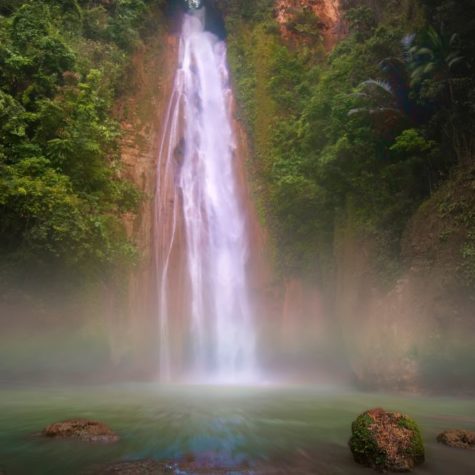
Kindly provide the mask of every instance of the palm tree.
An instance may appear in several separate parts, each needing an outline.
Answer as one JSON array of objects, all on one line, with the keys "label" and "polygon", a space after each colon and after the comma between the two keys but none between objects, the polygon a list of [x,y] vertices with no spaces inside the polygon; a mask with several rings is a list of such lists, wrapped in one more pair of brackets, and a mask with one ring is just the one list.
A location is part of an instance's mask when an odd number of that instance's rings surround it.
[{"label": "palm tree", "polygon": [[401,110],[397,106],[394,91],[389,82],[381,80],[370,79],[359,84],[357,92],[351,95],[364,99],[366,103],[364,107],[355,108],[349,111],[349,115],[360,113],[366,113],[371,115],[390,114],[397,116],[402,116]]},{"label": "palm tree", "polygon": [[464,60],[458,47],[459,37],[456,33],[449,37],[442,32],[437,30],[432,27],[428,27],[418,39],[415,35],[407,36],[403,42],[403,46],[405,50],[405,58],[410,72],[411,86],[418,86],[427,78],[433,79],[437,81],[448,81],[451,76],[452,70]]},{"label": "palm tree", "polygon": [[382,121],[389,124],[394,124],[402,120],[406,119],[413,125],[419,125],[427,119],[428,115],[427,111],[413,100],[410,95],[410,88],[408,75],[404,62],[396,58],[387,58],[381,62],[379,66],[387,79],[383,80],[370,79],[363,82],[359,85],[356,95],[365,99],[365,106],[350,111],[350,115],[361,112],[365,112],[377,116],[378,121]]},{"label": "palm tree", "polygon": [[451,142],[456,155],[459,162],[469,160],[475,152],[475,140],[471,130],[467,130],[457,117],[465,115],[456,112],[460,109],[461,98],[455,86],[462,79],[456,73],[456,68],[463,66],[466,62],[460,51],[460,38],[458,34],[446,35],[442,30],[438,31],[432,27],[428,27],[419,37],[411,36],[405,43],[405,55],[411,80],[411,86],[417,89],[422,87],[425,81],[431,80],[440,85],[438,97],[435,98],[439,105],[445,108],[448,119],[443,130]]},{"label": "palm tree", "polygon": [[358,86],[357,91],[351,96],[361,99],[364,105],[354,108],[349,111],[348,115],[363,114],[369,115],[372,120],[373,126],[379,135],[386,140],[392,140],[395,131],[399,129],[401,125],[406,119],[405,112],[399,107],[396,91],[388,81],[370,79],[363,82]]},{"label": "palm tree", "polygon": [[[360,84],[357,95],[365,98],[366,106],[351,110],[349,115],[362,112],[377,116],[378,124],[394,124],[398,118],[406,117],[415,127],[425,123],[437,108],[445,111],[448,118],[443,130],[451,142],[459,161],[465,160],[475,152],[475,139],[456,119],[457,100],[455,71],[456,67],[461,67],[465,60],[460,51],[459,35],[455,34],[449,36],[429,26],[425,31],[418,35],[408,35],[403,40],[403,58],[386,58],[379,64],[386,80],[367,80]],[[430,100],[418,101],[421,92],[428,80],[439,86],[435,90],[439,92]]]}]

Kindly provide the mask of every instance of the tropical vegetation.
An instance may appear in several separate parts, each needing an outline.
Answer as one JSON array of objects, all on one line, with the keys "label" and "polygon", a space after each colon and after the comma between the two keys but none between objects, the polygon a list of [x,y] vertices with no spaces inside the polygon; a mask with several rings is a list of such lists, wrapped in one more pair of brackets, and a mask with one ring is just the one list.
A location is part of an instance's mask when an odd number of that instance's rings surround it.
[{"label": "tropical vegetation", "polygon": [[124,176],[119,158],[119,126],[112,114],[112,105],[121,93],[131,54],[140,38],[140,32],[147,14],[148,4],[142,0],[78,1],[6,0],[0,4],[0,274],[1,280],[43,278],[59,278],[66,273],[71,277],[102,279],[110,269],[134,259],[136,251],[124,231],[121,216],[125,213],[134,211],[141,195]]},{"label": "tropical vegetation", "polygon": [[[228,2],[228,21],[230,56],[242,117],[248,128],[255,152],[255,191],[261,202],[262,215],[272,230],[278,262],[284,273],[305,273],[318,277],[331,275],[334,269],[334,256],[338,227],[348,224],[375,244],[375,257],[382,281],[391,281],[400,273],[403,235],[413,214],[462,168],[473,169],[475,112],[475,5],[471,1],[429,0],[415,2],[392,0],[379,7],[375,2],[346,0],[343,4],[343,19],[349,32],[327,56],[320,34],[311,36],[294,28],[292,40],[283,40],[276,25],[271,2]],[[475,225],[472,219],[465,229],[465,243],[458,254],[468,256]]]}]

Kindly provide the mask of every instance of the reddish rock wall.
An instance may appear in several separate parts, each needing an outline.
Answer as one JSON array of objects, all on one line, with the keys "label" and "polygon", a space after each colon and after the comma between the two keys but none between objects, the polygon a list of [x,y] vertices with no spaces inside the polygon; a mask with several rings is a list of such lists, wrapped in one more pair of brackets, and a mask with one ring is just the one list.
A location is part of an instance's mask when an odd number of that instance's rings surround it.
[{"label": "reddish rock wall", "polygon": [[146,44],[136,52],[129,78],[131,93],[117,105],[117,114],[120,118],[123,135],[121,154],[125,173],[137,186],[143,194],[144,198],[137,216],[128,218],[126,224],[129,234],[137,245],[139,256],[139,263],[128,278],[128,295],[116,295],[111,324],[119,327],[121,336],[117,341],[122,357],[127,359],[132,366],[148,372],[153,371],[157,361],[156,335],[158,334],[155,303],[155,281],[153,245],[158,148],[160,141],[162,123],[173,84],[178,53],[178,38],[174,35],[168,33],[161,24],[156,34]]},{"label": "reddish rock wall", "polygon": [[276,8],[277,20],[280,26],[282,36],[287,39],[291,38],[296,35],[289,26],[299,12],[302,12],[315,15],[323,37],[326,49],[331,49],[346,33],[346,26],[341,16],[340,4],[340,0],[276,0]]}]

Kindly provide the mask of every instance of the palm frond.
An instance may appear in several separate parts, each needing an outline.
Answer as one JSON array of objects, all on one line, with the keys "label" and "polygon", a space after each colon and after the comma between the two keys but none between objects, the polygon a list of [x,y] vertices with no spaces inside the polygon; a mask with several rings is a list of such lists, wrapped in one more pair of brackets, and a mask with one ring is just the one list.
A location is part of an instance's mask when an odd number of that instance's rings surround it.
[{"label": "palm frond", "polygon": [[447,62],[449,69],[451,69],[456,65],[464,61],[466,59],[462,56],[457,56],[455,52],[454,54],[449,55],[447,58]]},{"label": "palm frond", "polygon": [[415,54],[418,57],[428,57],[432,59],[435,57],[434,51],[431,49],[427,47],[424,47],[416,49]]},{"label": "palm frond", "polygon": [[427,30],[427,36],[429,40],[431,45],[435,48],[433,49],[438,49],[442,50],[444,47],[444,41],[442,35],[437,32],[433,27],[429,27]]},{"label": "palm frond", "polygon": [[355,108],[350,110],[347,115],[350,117],[350,116],[355,115],[361,113],[369,113],[369,112],[368,108],[364,108],[363,107],[359,108]]},{"label": "palm frond", "polygon": [[449,45],[452,47],[456,45],[459,41],[459,37],[458,33],[454,33],[451,37],[449,41]]},{"label": "palm frond", "polygon": [[365,81],[360,84],[360,87],[365,87],[369,86],[378,88],[382,90],[391,95],[393,94],[393,91],[391,85],[386,81],[380,80],[370,79]]}]

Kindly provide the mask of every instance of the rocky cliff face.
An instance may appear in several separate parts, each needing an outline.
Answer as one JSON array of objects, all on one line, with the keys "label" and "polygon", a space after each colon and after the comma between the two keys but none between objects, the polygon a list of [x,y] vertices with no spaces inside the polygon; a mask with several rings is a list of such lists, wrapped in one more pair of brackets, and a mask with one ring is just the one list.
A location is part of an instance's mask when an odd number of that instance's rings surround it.
[{"label": "rocky cliff face", "polygon": [[474,195],[472,187],[473,171],[465,170],[460,172],[419,209],[412,218],[406,230],[402,245],[403,270],[395,283],[388,288],[382,285],[375,270],[375,261],[378,257],[376,249],[371,240],[358,234],[349,221],[339,229],[336,248],[337,268],[336,299],[334,313],[340,323],[352,368],[358,381],[365,386],[390,389],[417,390],[450,390],[454,392],[472,390],[475,373],[473,350],[475,343],[475,294],[467,266],[467,239],[470,235],[470,208],[474,207]]},{"label": "rocky cliff face", "polygon": [[[474,361],[470,349],[475,343],[475,302],[472,276],[467,271],[474,248],[470,221],[472,213],[469,204],[473,202],[472,171],[466,170],[452,179],[447,186],[432,197],[411,219],[402,241],[401,270],[398,278],[390,286],[382,282],[377,263],[381,258],[376,243],[367,235],[358,230],[349,211],[345,222],[337,226],[334,251],[336,271],[334,282],[324,282],[325,291],[298,278],[289,279],[284,286],[284,303],[281,310],[282,320],[287,335],[294,335],[295,326],[302,325],[301,314],[313,315],[309,321],[316,323],[318,305],[310,302],[320,294],[327,305],[322,315],[330,315],[343,339],[342,349],[358,383],[365,387],[408,390],[436,390],[451,387],[454,391],[472,389],[475,376]],[[307,19],[312,15],[322,33],[326,48],[330,50],[345,33],[345,26],[338,1],[306,0],[278,0],[276,4],[277,19],[283,38],[298,46],[315,25]],[[377,16],[385,9],[378,2],[366,1],[343,2],[346,7],[371,6]],[[314,331],[322,332],[335,331],[328,323]]]},{"label": "rocky cliff face", "polygon": [[128,80],[129,94],[117,104],[116,115],[120,118],[123,135],[121,153],[124,172],[136,185],[143,194],[143,200],[139,211],[136,216],[130,216],[126,222],[128,232],[138,247],[139,262],[128,278],[128,290],[126,296],[116,291],[114,298],[110,302],[108,314],[117,336],[113,345],[117,360],[125,359],[134,368],[139,368],[147,372],[153,371],[157,361],[156,335],[158,334],[156,312],[154,304],[155,282],[153,246],[157,161],[162,122],[172,88],[178,54],[178,39],[174,34],[169,33],[161,15],[157,14],[157,30],[135,54],[133,60]]},{"label": "rocky cliff face", "polygon": [[[286,39],[300,39],[304,41],[305,36],[318,29],[320,31],[327,49],[331,49],[336,43],[346,32],[345,24],[341,16],[340,0],[277,0],[275,9],[282,36]],[[305,28],[306,24],[309,27],[307,32]]]},{"label": "rocky cliff face", "polygon": [[[328,336],[331,332],[324,310],[323,297],[316,286],[296,276],[280,276],[273,265],[271,236],[266,226],[259,218],[257,211],[255,197],[250,185],[250,172],[254,166],[245,126],[238,118],[236,103],[234,105],[234,128],[236,136],[236,165],[240,192],[244,208],[247,210],[247,223],[249,231],[250,242],[248,270],[249,284],[257,328],[259,349],[259,364],[270,377],[304,379],[312,375],[322,375],[323,368],[328,362],[329,347],[335,341]],[[316,353],[326,361],[315,362],[308,356]],[[339,366],[339,362],[331,367]]]}]

